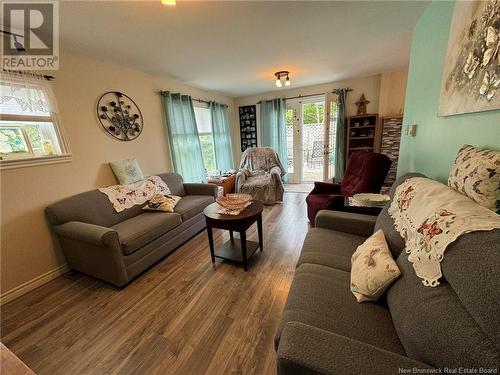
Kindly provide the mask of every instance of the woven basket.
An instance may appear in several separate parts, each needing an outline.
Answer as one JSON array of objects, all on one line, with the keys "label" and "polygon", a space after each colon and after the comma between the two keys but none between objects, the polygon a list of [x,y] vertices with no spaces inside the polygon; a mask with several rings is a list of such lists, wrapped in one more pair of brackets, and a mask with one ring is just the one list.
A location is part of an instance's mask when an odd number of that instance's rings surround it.
[{"label": "woven basket", "polygon": [[229,210],[239,210],[244,208],[249,205],[252,199],[252,196],[248,194],[235,193],[233,194],[226,194],[226,196],[221,196],[216,199],[217,203]]}]

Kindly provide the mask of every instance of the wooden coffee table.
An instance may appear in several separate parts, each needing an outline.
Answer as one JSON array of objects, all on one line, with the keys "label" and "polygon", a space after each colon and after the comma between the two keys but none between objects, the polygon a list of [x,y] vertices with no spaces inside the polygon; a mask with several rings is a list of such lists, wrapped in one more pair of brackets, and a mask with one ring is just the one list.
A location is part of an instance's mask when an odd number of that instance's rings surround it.
[{"label": "wooden coffee table", "polygon": [[[204,209],[204,214],[206,218],[206,225],[212,262],[215,263],[215,257],[243,264],[244,270],[247,271],[248,267],[248,261],[259,247],[261,252],[263,251],[262,214],[263,204],[258,201],[254,201],[251,205],[246,208],[237,216],[220,214],[218,212],[221,207],[218,203],[212,203]],[[230,240],[223,244],[220,249],[215,250],[213,242],[213,228],[229,230],[230,234]],[[246,241],[246,230],[257,221],[259,242]],[[238,232],[240,235],[240,239],[235,239],[232,232]]]}]

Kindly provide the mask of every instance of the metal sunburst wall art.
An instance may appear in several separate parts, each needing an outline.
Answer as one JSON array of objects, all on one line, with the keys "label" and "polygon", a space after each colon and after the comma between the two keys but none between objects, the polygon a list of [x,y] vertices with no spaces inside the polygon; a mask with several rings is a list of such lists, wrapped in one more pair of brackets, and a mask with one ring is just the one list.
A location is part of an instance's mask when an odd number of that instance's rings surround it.
[{"label": "metal sunburst wall art", "polygon": [[133,100],[129,97],[121,92],[111,91],[102,95],[98,101],[97,106],[97,114],[100,122],[105,131],[115,138],[122,141],[129,141],[133,140],[139,136],[143,129],[143,119],[141,111]]}]

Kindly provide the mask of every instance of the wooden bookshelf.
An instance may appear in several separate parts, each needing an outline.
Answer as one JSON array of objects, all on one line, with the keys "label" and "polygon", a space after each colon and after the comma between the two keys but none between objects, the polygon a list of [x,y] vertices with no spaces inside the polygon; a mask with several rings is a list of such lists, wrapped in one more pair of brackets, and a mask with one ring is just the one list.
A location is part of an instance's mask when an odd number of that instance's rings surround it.
[{"label": "wooden bookshelf", "polygon": [[365,150],[368,151],[380,152],[381,144],[381,124],[379,124],[379,118],[378,114],[366,114],[362,115],[350,116],[347,123],[347,133],[346,156],[347,160],[353,152]]}]

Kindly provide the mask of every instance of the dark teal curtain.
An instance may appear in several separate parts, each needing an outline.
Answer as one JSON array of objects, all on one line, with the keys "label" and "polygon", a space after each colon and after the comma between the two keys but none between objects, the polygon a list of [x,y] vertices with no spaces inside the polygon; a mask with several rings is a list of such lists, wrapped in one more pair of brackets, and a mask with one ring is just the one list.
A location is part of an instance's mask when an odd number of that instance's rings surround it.
[{"label": "dark teal curtain", "polygon": [[227,105],[211,102],[209,104],[209,109],[211,114],[212,124],[212,128],[216,166],[217,169],[223,172],[234,168],[234,163],[233,159],[231,139],[228,116],[228,109]]},{"label": "dark teal curtain", "polygon": [[345,139],[346,135],[345,134],[346,112],[347,95],[350,89],[346,88],[340,88],[338,89],[334,89],[332,92],[338,96],[338,104],[337,106],[338,110],[336,128],[336,136],[335,143],[336,141],[335,156],[335,181],[338,182],[343,178],[345,166],[345,154],[346,150]]},{"label": "dark teal curtain", "polygon": [[281,161],[282,165],[287,165],[287,156],[286,133],[286,124],[285,117],[286,107],[284,99],[279,98],[270,100],[260,102],[260,118],[259,127],[261,144],[262,146],[271,147],[276,151]]},{"label": "dark teal curtain", "polygon": [[186,95],[182,95],[178,93],[161,92],[164,99],[167,131],[173,161],[174,171],[182,175],[185,182],[201,182],[205,181],[205,171],[202,154],[191,96]]}]

